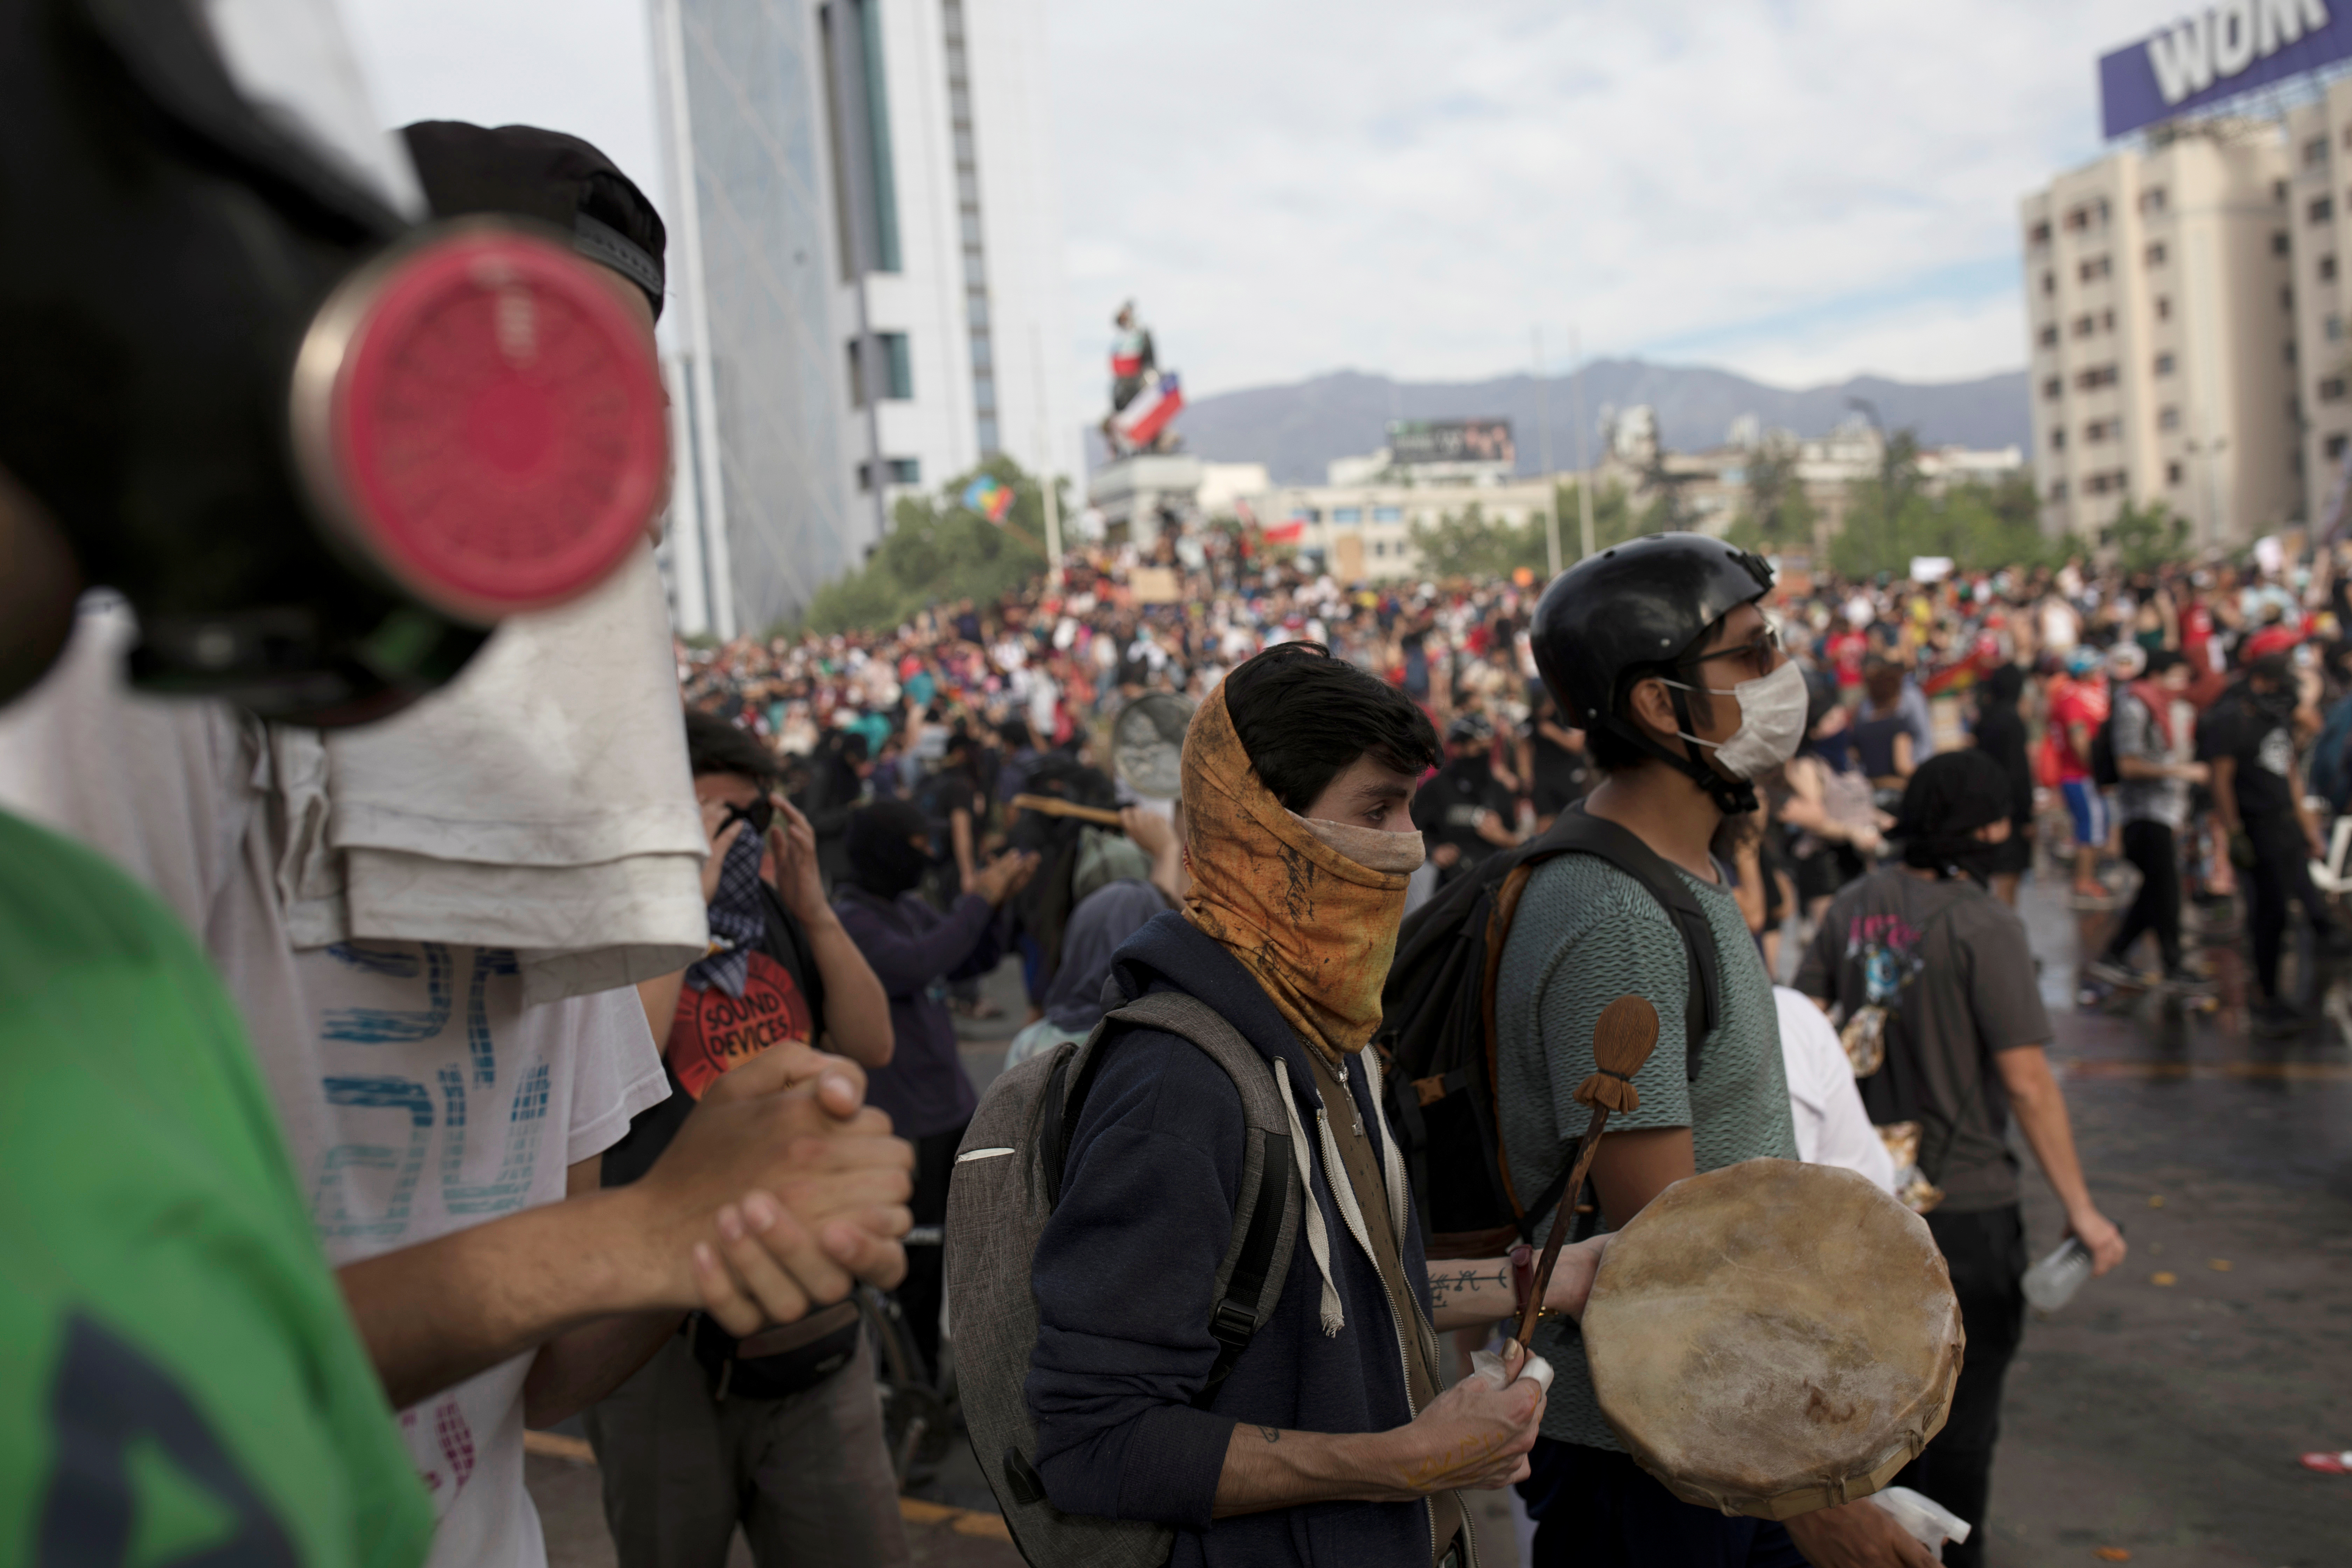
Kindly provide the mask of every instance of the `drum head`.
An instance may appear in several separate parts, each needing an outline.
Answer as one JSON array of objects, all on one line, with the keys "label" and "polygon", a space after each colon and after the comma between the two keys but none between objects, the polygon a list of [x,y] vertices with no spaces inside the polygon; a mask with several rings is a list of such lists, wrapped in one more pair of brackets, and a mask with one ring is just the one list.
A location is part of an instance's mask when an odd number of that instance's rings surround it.
[{"label": "drum head", "polygon": [[1678,1182],[1652,1202],[1610,1245],[1581,1323],[1598,1405],[1632,1457],[1683,1500],[1731,1513],[1779,1520],[1876,1492],[1944,1426],[1965,1340],[1947,1267],[1924,1220],[1856,1173],[1832,1167],[1759,1158]]}]

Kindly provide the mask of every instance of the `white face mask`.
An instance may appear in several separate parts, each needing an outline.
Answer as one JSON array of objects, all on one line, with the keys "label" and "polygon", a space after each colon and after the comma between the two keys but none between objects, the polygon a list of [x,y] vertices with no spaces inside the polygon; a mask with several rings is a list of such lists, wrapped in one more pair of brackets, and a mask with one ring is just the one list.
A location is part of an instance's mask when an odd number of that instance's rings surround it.
[{"label": "white face mask", "polygon": [[1743,719],[1731,739],[1719,744],[1677,731],[1685,741],[1716,749],[1717,763],[1735,778],[1749,780],[1791,759],[1802,739],[1809,702],[1802,669],[1791,659],[1764,677],[1744,680],[1729,690],[1696,688],[1670,680],[1664,684],[1685,690],[1705,690],[1713,695],[1733,697],[1738,703]]}]

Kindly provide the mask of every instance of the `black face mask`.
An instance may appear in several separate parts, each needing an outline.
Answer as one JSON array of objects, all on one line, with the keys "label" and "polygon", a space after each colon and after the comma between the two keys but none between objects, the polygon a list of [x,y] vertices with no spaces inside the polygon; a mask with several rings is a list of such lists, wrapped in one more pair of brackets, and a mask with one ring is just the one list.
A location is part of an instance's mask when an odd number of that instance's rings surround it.
[{"label": "black face mask", "polygon": [[[639,540],[667,460],[657,374],[639,327],[569,250],[509,226],[413,232],[401,216],[239,96],[192,0],[27,0],[0,9],[0,101],[9,105],[10,134],[0,140],[0,184],[11,220],[0,256],[0,340],[8,342],[12,374],[0,378],[0,463],[54,525],[84,583],[118,588],[139,614],[131,679],[151,690],[225,695],[268,716],[335,723],[380,716],[455,675],[501,615],[575,596],[606,574]],[[18,686],[55,654],[53,647],[5,661]]]},{"label": "black face mask", "polygon": [[2269,691],[2249,689],[2249,695],[2257,710],[2274,720],[2284,721],[2292,718],[2297,705],[2294,691],[2283,688]]}]

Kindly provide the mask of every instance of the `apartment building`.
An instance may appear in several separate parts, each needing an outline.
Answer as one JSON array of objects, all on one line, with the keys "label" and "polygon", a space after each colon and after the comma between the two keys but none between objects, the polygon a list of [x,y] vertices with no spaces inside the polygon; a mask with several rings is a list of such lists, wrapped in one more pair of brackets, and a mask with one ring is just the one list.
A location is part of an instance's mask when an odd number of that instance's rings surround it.
[{"label": "apartment building", "polygon": [[2287,153],[2292,168],[2289,203],[2299,360],[2305,520],[2321,529],[2331,524],[2342,511],[2347,473],[2352,469],[2352,344],[2347,342],[2346,318],[2352,306],[2339,271],[2352,258],[2352,79],[2332,81],[2318,100],[2288,111]]},{"label": "apartment building", "polygon": [[2218,120],[2162,128],[2145,149],[2127,148],[2064,175],[2021,202],[2035,468],[2045,531],[2104,542],[2123,504],[2161,502],[2189,521],[2195,546],[2238,544],[2304,516],[2305,501],[2295,274],[2300,219],[2284,139],[2275,123]]},{"label": "apartment building", "polygon": [[670,369],[680,476],[664,557],[678,627],[726,637],[796,617],[818,588],[859,563],[884,530],[897,497],[932,489],[1000,452],[1034,472],[1081,473],[1077,417],[1057,358],[1067,347],[1058,199],[1048,124],[1042,0],[650,0],[669,201],[679,346]]}]

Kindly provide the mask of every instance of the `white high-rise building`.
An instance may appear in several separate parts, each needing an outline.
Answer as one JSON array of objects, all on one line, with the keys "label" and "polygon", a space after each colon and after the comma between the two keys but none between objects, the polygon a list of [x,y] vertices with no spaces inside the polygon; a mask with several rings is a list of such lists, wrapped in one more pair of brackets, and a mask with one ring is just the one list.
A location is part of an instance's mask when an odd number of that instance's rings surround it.
[{"label": "white high-rise building", "polygon": [[2042,498],[2043,531],[2103,544],[2124,503],[2161,503],[2189,522],[2192,547],[2241,543],[2305,515],[2294,254],[2297,212],[2291,209],[2286,149],[2276,123],[2221,121],[2171,126],[2145,151],[2127,148],[2059,178],[2021,202],[2034,441],[2032,460]]},{"label": "white high-rise building", "polygon": [[[1054,357],[1067,342],[1057,186],[1050,144],[1042,0],[651,0],[671,208],[671,261],[682,351],[671,367],[680,476],[667,559],[679,627],[725,637],[797,617],[819,586],[861,563],[898,496],[934,489],[1001,451],[1032,473],[1081,473],[1076,420]],[[870,364],[856,351],[866,331],[875,342]]]}]

